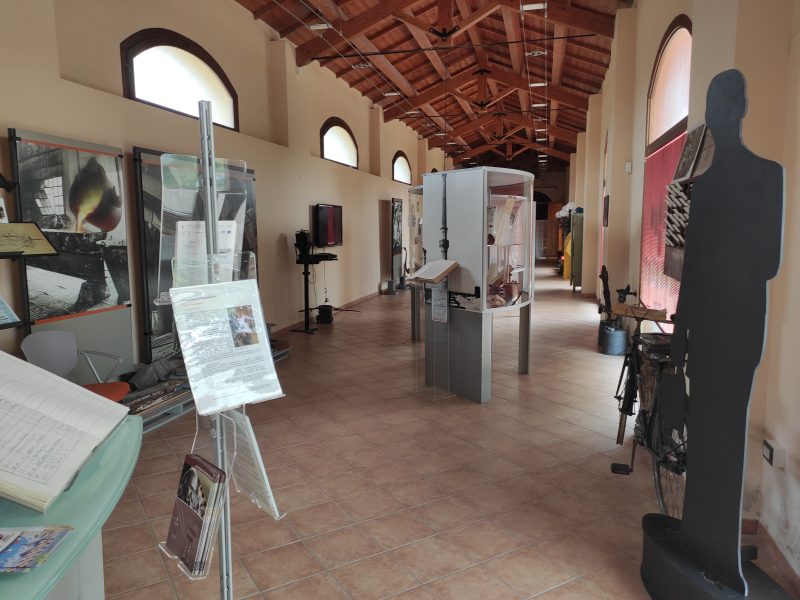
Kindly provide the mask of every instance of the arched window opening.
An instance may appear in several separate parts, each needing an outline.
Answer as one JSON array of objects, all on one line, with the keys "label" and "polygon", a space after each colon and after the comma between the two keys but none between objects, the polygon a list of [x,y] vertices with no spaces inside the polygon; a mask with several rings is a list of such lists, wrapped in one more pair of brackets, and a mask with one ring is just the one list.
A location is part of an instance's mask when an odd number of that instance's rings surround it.
[{"label": "arched window opening", "polygon": [[349,126],[341,119],[337,117],[331,117],[325,121],[320,131],[320,143],[321,147],[320,152],[322,158],[343,164],[354,168],[358,168],[358,148],[353,134]]},{"label": "arched window opening", "polygon": [[398,182],[410,185],[412,181],[412,175],[410,163],[404,152],[398,150],[395,154],[392,160],[392,179]]},{"label": "arched window opening", "polygon": [[[688,117],[692,40],[690,29],[682,21],[673,25],[662,43],[653,73],[648,98],[648,131],[647,144],[651,145],[678,125]],[[671,138],[678,137],[674,133]],[[686,130],[685,123],[682,130]]]},{"label": "arched window opening", "polygon": [[648,115],[646,159],[645,163],[640,272],[640,299],[649,307],[666,309],[668,315],[675,313],[680,285],[678,281],[664,274],[667,205],[665,188],[672,180],[686,137],[688,115],[691,56],[691,21],[684,15],[680,15],[671,24],[664,36],[653,69],[648,97]]},{"label": "arched window opening", "polygon": [[212,118],[215,123],[238,131],[238,97],[230,81],[220,66],[211,55],[195,42],[173,31],[158,28],[139,31],[122,42],[121,47],[123,78],[123,91],[126,98],[133,99],[175,112],[194,117],[198,117],[198,101],[203,100],[212,101]]}]

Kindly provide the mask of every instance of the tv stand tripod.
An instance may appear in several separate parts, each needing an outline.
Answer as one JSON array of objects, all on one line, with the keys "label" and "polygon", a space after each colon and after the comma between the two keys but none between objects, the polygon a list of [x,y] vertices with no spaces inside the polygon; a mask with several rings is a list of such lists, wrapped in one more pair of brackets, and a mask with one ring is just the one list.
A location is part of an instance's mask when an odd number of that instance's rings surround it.
[{"label": "tv stand tripod", "polygon": [[298,332],[312,335],[317,328],[311,327],[311,321],[310,314],[313,309],[309,306],[309,286],[310,266],[318,264],[322,262],[338,260],[337,255],[329,253],[321,253],[317,254],[307,253],[303,253],[298,256],[295,263],[303,265],[304,291],[304,325],[303,329],[292,329],[293,332]]}]

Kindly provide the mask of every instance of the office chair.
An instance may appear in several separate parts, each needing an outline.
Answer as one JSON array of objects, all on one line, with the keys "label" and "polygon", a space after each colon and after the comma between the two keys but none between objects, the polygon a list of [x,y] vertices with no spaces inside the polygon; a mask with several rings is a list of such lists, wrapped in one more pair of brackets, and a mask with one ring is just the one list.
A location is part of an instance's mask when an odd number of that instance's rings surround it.
[{"label": "office chair", "polygon": [[[84,358],[98,383],[82,385],[87,389],[113,401],[118,402],[130,392],[130,386],[124,382],[109,382],[108,380],[113,372],[122,361],[121,357],[108,353],[90,350],[82,350],[78,348],[74,333],[68,332],[51,330],[32,333],[24,338],[21,344],[22,351],[27,361],[54,374],[63,377],[76,368],[80,356]],[[105,378],[101,378],[90,355],[112,359],[116,362]]]}]

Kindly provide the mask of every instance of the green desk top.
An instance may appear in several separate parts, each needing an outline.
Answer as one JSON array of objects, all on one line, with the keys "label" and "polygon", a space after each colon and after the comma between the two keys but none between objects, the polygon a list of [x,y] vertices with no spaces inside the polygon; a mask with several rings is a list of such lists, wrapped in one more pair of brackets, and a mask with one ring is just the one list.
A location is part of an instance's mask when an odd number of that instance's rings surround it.
[{"label": "green desk top", "polygon": [[128,416],[114,432],[102,443],[84,466],[70,489],[63,493],[44,514],[7,500],[0,498],[0,527],[14,527],[56,525],[71,525],[75,529],[62,543],[44,564],[27,573],[0,574],[0,599],[43,599],[71,567],[88,544],[99,532],[127,486],[138,457],[142,436],[142,422],[140,417]]}]

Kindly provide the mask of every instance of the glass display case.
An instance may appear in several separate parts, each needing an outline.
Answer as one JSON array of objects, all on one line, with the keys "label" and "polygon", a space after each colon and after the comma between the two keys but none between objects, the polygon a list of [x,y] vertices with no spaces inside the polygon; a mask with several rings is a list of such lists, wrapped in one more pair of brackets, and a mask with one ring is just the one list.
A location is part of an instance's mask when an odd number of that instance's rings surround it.
[{"label": "glass display case", "polygon": [[424,309],[425,337],[424,386],[439,388],[444,392],[435,398],[452,394],[481,403],[491,399],[492,353],[492,319],[500,311],[519,311],[518,373],[528,373],[530,348],[530,309],[533,287],[533,174],[490,166],[428,174],[423,176],[422,229],[423,254],[428,265],[439,259],[456,262],[457,266],[436,289],[426,293]]},{"label": "glass display case", "polygon": [[459,262],[459,269],[449,277],[450,307],[483,312],[527,305],[531,301],[533,285],[533,175],[522,171],[489,167],[478,167],[448,172],[425,174],[423,184],[423,245],[429,260],[445,258]]}]

